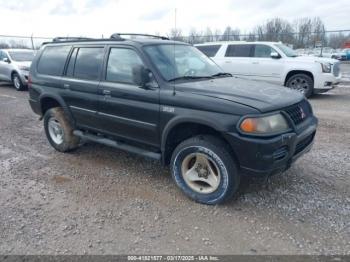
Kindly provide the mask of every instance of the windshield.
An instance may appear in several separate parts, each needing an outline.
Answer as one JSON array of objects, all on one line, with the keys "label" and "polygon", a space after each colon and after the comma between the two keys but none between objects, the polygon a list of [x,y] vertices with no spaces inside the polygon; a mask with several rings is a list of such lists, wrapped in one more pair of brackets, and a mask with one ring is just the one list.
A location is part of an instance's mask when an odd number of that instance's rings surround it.
[{"label": "windshield", "polygon": [[287,46],[283,44],[276,44],[277,47],[288,57],[296,57],[299,55],[295,52],[296,51]]},{"label": "windshield", "polygon": [[145,47],[145,50],[154,64],[162,75],[167,81],[178,79],[192,79],[210,77],[214,76],[218,74],[222,73],[221,68],[217,66],[214,62],[196,48],[192,46],[175,44],[176,45],[168,44],[162,44],[160,45],[154,45]]},{"label": "windshield", "polygon": [[8,52],[12,60],[20,62],[27,61],[32,61],[34,57],[34,52],[32,51],[10,51]]}]

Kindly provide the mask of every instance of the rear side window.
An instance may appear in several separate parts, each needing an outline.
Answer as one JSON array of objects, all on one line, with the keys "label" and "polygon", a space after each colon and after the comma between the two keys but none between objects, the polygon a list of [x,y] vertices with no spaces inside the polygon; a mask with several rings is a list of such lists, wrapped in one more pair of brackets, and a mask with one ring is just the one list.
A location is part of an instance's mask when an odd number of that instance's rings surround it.
[{"label": "rear side window", "polygon": [[252,45],[228,45],[225,56],[228,57],[251,57]]},{"label": "rear side window", "polygon": [[265,45],[261,45],[257,44],[259,45],[255,45],[254,52],[254,57],[266,58],[270,58],[271,56],[271,52],[275,51],[269,46]]},{"label": "rear side window", "polygon": [[221,46],[222,45],[209,45],[205,46],[196,46],[196,48],[200,50],[202,52],[209,57],[214,57],[217,53]]},{"label": "rear side window", "polygon": [[37,68],[38,72],[41,74],[60,76],[62,75],[66,60],[69,52],[71,48],[71,46],[49,46],[44,49],[44,50],[39,60],[39,62]]},{"label": "rear side window", "polygon": [[79,48],[76,58],[74,69],[74,73],[73,76],[77,78],[93,80],[97,80],[99,77],[101,71],[103,60],[104,48],[102,47],[90,47],[86,48]]}]

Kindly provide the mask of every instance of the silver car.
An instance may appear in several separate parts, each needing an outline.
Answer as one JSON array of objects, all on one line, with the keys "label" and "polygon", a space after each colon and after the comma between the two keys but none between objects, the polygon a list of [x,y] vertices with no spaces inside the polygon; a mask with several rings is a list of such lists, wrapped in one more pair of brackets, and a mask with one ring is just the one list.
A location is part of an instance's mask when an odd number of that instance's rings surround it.
[{"label": "silver car", "polygon": [[27,85],[30,65],[32,60],[34,57],[35,53],[33,50],[21,49],[2,49],[0,52],[0,81],[8,81],[12,82],[16,90],[20,91],[25,89]]}]

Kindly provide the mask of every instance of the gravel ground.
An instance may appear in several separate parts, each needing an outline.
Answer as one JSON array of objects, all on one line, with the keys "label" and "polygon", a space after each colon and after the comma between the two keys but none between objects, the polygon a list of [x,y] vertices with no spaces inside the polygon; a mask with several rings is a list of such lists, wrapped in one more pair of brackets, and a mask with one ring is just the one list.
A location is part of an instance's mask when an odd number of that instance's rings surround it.
[{"label": "gravel ground", "polygon": [[[197,204],[186,198],[176,187],[172,181],[168,170],[157,163],[118,150],[95,144],[87,144],[73,153],[63,154],[54,151],[46,141],[42,124],[30,109],[27,100],[28,92],[17,92],[5,83],[0,85],[0,254],[190,254],[194,253],[219,254],[350,254],[350,81],[325,94],[311,98],[315,113],[319,118],[320,122],[313,150],[295,163],[291,169],[266,181],[251,179],[245,179],[237,196],[227,204],[219,206],[208,206]],[[350,74],[350,65],[344,65],[342,69]]]}]

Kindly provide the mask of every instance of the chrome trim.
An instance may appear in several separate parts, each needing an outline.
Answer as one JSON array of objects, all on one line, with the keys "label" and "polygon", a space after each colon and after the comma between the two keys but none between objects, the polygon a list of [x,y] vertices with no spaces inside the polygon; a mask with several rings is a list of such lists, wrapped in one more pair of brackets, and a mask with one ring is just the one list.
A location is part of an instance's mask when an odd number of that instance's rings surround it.
[{"label": "chrome trim", "polygon": [[95,114],[98,112],[96,111],[95,111],[79,107],[73,106],[68,106],[72,109],[83,111],[90,113]]},{"label": "chrome trim", "polygon": [[156,127],[156,124],[154,124],[150,123],[137,120],[127,118],[109,114],[101,112],[98,112],[98,114],[104,116],[113,118],[124,121],[133,122],[138,124],[145,125],[152,127]]}]

